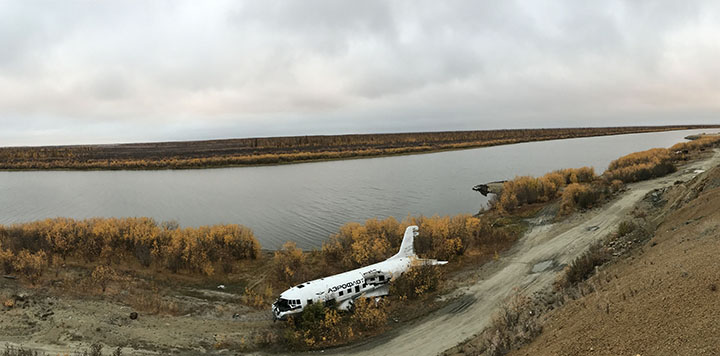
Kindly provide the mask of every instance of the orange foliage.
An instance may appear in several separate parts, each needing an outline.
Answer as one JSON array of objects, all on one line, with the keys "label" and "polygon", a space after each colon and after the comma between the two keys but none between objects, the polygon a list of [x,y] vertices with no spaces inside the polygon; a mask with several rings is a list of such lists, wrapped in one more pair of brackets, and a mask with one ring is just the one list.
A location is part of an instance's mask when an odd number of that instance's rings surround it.
[{"label": "orange foliage", "polygon": [[2,268],[3,269],[5,273],[10,273],[12,270],[12,263],[14,259],[14,255],[13,252],[7,249],[3,249],[2,247],[2,243],[0,243],[0,268]]},{"label": "orange foliage", "polygon": [[389,257],[396,252],[400,245],[405,228],[393,216],[383,220],[373,219],[367,220],[364,225],[357,223],[349,223],[342,226],[337,234],[331,236],[328,242],[323,243],[322,253],[327,263],[338,264],[344,268],[353,268],[381,261]]},{"label": "orange foliage", "polygon": [[306,276],[304,272],[306,268],[305,263],[305,256],[300,248],[297,248],[295,242],[288,241],[283,245],[281,249],[275,252],[272,261],[272,266],[275,272],[275,277],[280,281],[285,282],[291,285],[294,285],[305,280]]},{"label": "orange foliage", "polygon": [[552,172],[538,178],[527,176],[518,177],[503,184],[503,189],[498,202],[496,206],[500,212],[505,213],[511,212],[516,208],[523,205],[549,201],[555,198],[560,190],[568,184],[579,183],[588,183],[594,181],[597,177],[592,167],[584,167],[575,169],[565,169]]},{"label": "orange foliage", "polygon": [[691,151],[704,149],[709,147],[716,146],[720,141],[720,135],[701,135],[696,139],[690,141],[678,143],[672,146],[670,150],[674,152]]},{"label": "orange foliage", "polygon": [[47,255],[42,251],[32,253],[27,250],[23,250],[13,259],[13,269],[20,272],[30,279],[30,281],[34,284],[47,266]]},{"label": "orange foliage", "polygon": [[355,326],[355,328],[362,331],[375,330],[382,328],[387,321],[387,312],[384,302],[377,303],[371,298],[365,298],[361,297],[354,300],[353,313],[351,317],[351,321]]},{"label": "orange foliage", "polygon": [[110,282],[115,281],[118,277],[116,271],[112,267],[104,265],[100,265],[95,268],[91,274],[92,281],[97,285],[100,286],[103,293],[106,291],[106,288]]},{"label": "orange foliage", "polygon": [[586,185],[576,183],[572,183],[565,188],[562,194],[560,206],[560,215],[566,215],[572,213],[578,207],[585,209],[591,208],[600,198],[601,196],[600,192]]},{"label": "orange foliage", "polygon": [[675,167],[672,162],[670,150],[662,148],[656,148],[645,151],[633,153],[619,158],[611,162],[607,170],[603,175],[607,181],[618,180],[625,182],[634,182],[662,176],[675,171]]},{"label": "orange foliage", "polygon": [[66,218],[56,218],[11,226],[7,228],[0,226],[1,236],[13,251],[26,250],[58,255],[65,258],[70,256],[90,261],[100,258],[109,263],[122,261],[128,258],[134,258],[144,266],[156,265],[176,272],[181,270],[209,275],[214,273],[217,265],[222,266],[225,271],[229,272],[239,259],[256,259],[260,253],[260,246],[250,229],[239,225],[227,225],[205,226],[197,228],[173,229],[168,225],[161,227],[151,218],[100,219],[77,220]]}]

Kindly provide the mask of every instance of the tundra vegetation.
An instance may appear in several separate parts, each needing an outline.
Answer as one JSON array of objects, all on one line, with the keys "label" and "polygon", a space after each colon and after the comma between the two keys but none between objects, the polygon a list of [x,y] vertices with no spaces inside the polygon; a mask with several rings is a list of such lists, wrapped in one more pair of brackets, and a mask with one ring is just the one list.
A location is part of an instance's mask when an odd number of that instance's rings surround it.
[{"label": "tundra vegetation", "polygon": [[[183,228],[172,222],[159,223],[149,218],[97,218],[81,220],[58,218],[0,227],[0,267],[5,273],[20,276],[20,282],[40,288],[52,285],[47,271],[81,270],[71,284],[89,287],[63,291],[76,294],[81,290],[103,295],[122,288],[132,290],[119,301],[139,310],[162,314],[177,315],[183,312],[179,306],[167,300],[149,278],[139,283],[135,277],[142,276],[183,282],[205,280],[233,281],[241,287],[243,303],[253,308],[267,309],[280,292],[301,282],[349,270],[384,260],[398,252],[406,226],[419,225],[414,247],[420,257],[451,261],[445,266],[415,266],[391,283],[391,295],[378,302],[372,299],[357,299],[353,311],[345,312],[317,303],[302,313],[276,325],[264,339],[266,344],[282,340],[292,348],[311,349],[335,346],[381,333],[390,326],[389,320],[403,320],[425,314],[436,305],[436,296],[449,287],[446,283],[455,275],[498,257],[523,234],[527,219],[549,203],[557,205],[560,216],[595,206],[622,189],[625,183],[659,176],[674,171],[676,162],[687,159],[688,155],[717,145],[720,141],[717,136],[703,136],[694,141],[673,146],[670,150],[656,149],[630,154],[611,162],[606,172],[598,176],[591,167],[553,171],[541,177],[518,177],[504,184],[502,193],[492,201],[489,208],[477,215],[407,217],[400,221],[392,217],[345,224],[318,249],[304,252],[290,241],[272,253],[262,251],[250,228],[239,225],[223,225]],[[601,262],[593,256],[586,256],[575,265],[593,266]],[[619,234],[631,234],[636,227],[628,222],[620,227]],[[587,269],[578,268],[576,279],[585,278]],[[138,293],[139,288],[150,292]]]},{"label": "tundra vegetation", "polygon": [[336,135],[253,138],[202,141],[101,145],[92,145],[0,148],[0,169],[12,170],[57,169],[179,169],[290,163],[314,160],[323,160],[403,154],[489,146],[525,142],[571,138],[718,127],[710,125],[689,125],[685,126],[660,126],[585,128],[493,130],[382,134]]}]

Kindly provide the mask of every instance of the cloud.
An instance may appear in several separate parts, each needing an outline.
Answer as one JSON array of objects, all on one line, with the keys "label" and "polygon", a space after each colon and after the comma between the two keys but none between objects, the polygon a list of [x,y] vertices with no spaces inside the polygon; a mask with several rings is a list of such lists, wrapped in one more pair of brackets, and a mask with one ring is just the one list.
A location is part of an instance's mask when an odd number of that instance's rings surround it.
[{"label": "cloud", "polygon": [[713,123],[719,110],[720,47],[714,37],[720,28],[718,5],[714,2],[636,1],[609,1],[591,4],[567,0],[545,2],[507,1],[277,1],[72,2],[34,1],[0,3],[0,49],[0,98],[0,145],[135,141],[276,135],[530,127],[587,126],[635,124]]}]

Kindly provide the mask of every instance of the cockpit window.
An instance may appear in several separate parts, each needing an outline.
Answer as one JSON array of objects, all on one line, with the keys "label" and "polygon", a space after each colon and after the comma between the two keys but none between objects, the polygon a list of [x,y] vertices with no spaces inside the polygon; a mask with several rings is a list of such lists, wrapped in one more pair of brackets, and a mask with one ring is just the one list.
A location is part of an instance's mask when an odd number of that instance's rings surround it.
[{"label": "cockpit window", "polygon": [[297,289],[304,288],[304,285],[300,284],[302,285],[298,285],[295,287],[299,288]]},{"label": "cockpit window", "polygon": [[290,304],[289,300],[279,298],[276,302],[275,304],[280,311],[287,311],[292,309],[292,307]]}]

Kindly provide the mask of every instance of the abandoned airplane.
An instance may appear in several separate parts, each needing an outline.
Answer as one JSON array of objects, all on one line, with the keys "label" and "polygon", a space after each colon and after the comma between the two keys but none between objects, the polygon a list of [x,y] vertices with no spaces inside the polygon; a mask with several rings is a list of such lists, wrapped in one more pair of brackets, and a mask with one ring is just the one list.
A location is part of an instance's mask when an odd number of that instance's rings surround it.
[{"label": "abandoned airplane", "polygon": [[275,319],[282,319],[288,315],[299,313],[306,307],[314,303],[335,303],[340,310],[347,310],[351,307],[354,300],[359,297],[379,297],[389,294],[389,282],[409,269],[412,265],[439,265],[444,264],[448,262],[429,259],[420,259],[415,255],[413,245],[414,239],[418,232],[418,226],[409,226],[406,230],[398,253],[384,261],[339,274],[302,283],[283,292],[272,306],[273,315]]}]

